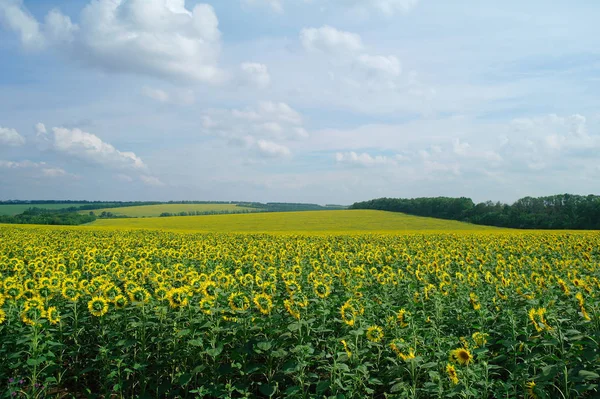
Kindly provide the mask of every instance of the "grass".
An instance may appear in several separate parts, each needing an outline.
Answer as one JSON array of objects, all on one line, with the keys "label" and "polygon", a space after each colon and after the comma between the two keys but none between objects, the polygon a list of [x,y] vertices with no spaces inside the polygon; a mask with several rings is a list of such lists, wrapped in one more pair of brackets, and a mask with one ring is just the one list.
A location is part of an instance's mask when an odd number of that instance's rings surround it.
[{"label": "grass", "polygon": [[29,209],[30,208],[57,209],[62,209],[72,207],[81,206],[87,204],[79,203],[70,203],[58,204],[52,203],[54,204],[0,204],[0,215],[8,215],[10,216],[20,214]]},{"label": "grass", "polygon": [[[176,214],[180,212],[210,212],[214,211],[219,212],[236,212],[248,210],[249,211],[258,211],[257,209],[248,207],[238,206],[235,204],[162,204],[158,205],[147,205],[126,207],[99,209],[93,211],[97,216],[104,211],[123,216],[136,217],[157,217],[164,213],[169,213]],[[84,213],[89,213],[89,211],[81,211]]]},{"label": "grass", "polygon": [[89,226],[117,228],[135,228],[169,230],[208,232],[275,233],[293,233],[297,232],[334,233],[382,232],[407,231],[492,230],[499,230],[491,227],[480,226],[454,221],[405,215],[406,214],[367,210],[338,210],[336,211],[315,211],[221,215],[193,216],[161,218],[126,219],[104,219],[93,222]]}]

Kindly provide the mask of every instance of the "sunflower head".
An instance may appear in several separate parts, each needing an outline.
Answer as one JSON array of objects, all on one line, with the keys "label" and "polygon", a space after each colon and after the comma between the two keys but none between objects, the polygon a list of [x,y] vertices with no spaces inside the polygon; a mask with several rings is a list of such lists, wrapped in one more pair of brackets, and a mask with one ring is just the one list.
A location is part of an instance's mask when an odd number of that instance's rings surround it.
[{"label": "sunflower head", "polygon": [[169,304],[173,309],[185,307],[189,304],[189,297],[190,297],[188,289],[184,287],[174,288],[168,291],[166,297],[169,302]]},{"label": "sunflower head", "polygon": [[464,348],[459,348],[450,352],[450,360],[461,365],[467,365],[472,362],[473,358],[473,357],[469,350]]},{"label": "sunflower head", "polygon": [[93,316],[99,317],[105,315],[108,311],[108,303],[105,298],[99,297],[93,297],[88,303],[88,309]]},{"label": "sunflower head", "polygon": [[123,309],[127,304],[128,302],[125,296],[121,294],[119,294],[112,301],[116,309]]},{"label": "sunflower head", "polygon": [[53,306],[48,308],[45,312],[45,317],[48,321],[50,324],[54,325],[59,323],[60,321],[60,315],[57,308]]},{"label": "sunflower head", "polygon": [[261,314],[266,315],[270,314],[273,308],[273,304],[272,301],[271,296],[265,293],[262,293],[255,296],[254,295],[253,301],[255,305],[260,312]]},{"label": "sunflower head", "polygon": [[380,342],[383,338],[384,334],[383,330],[380,326],[374,325],[376,326],[372,326],[367,329],[366,336],[368,340],[375,343]]},{"label": "sunflower head", "polygon": [[459,383],[457,372],[455,368],[452,364],[448,363],[446,367],[446,372],[452,384],[455,385]]}]

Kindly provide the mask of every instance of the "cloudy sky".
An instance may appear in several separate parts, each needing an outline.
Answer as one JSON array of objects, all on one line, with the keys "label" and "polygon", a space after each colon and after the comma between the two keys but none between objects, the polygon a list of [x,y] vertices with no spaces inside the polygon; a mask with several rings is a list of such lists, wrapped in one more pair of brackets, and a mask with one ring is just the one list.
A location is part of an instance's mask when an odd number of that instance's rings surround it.
[{"label": "cloudy sky", "polygon": [[477,201],[496,200],[510,202],[524,196],[563,193],[600,193],[600,29],[600,4],[595,0],[466,1],[418,0],[39,0],[0,0],[0,199],[177,200],[234,200],[336,203],[346,204],[375,197],[468,196]]}]

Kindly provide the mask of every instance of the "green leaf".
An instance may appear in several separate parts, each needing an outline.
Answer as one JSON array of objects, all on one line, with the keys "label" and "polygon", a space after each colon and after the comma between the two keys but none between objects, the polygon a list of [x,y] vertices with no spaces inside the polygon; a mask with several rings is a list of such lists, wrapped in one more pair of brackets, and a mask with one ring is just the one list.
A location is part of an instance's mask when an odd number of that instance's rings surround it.
[{"label": "green leaf", "polygon": [[206,351],[207,354],[214,358],[215,358],[220,355],[223,349],[223,345],[221,344],[220,343],[217,347],[208,349]]},{"label": "green leaf", "polygon": [[275,394],[276,390],[277,387],[274,385],[264,384],[259,387],[259,391],[263,394],[269,397],[273,396]]},{"label": "green leaf", "polygon": [[272,344],[269,342],[259,342],[256,346],[261,350],[266,352],[267,351],[272,347]]},{"label": "green leaf", "polygon": [[600,378],[600,375],[594,372],[589,371],[585,370],[580,370],[578,375],[587,380],[592,380]]},{"label": "green leaf", "polygon": [[192,376],[190,373],[186,373],[179,376],[178,381],[179,385],[184,386],[188,384],[192,378]]},{"label": "green leaf", "polygon": [[328,389],[330,385],[330,381],[328,380],[322,380],[324,381],[319,381],[316,386],[316,393],[318,394],[322,394]]}]

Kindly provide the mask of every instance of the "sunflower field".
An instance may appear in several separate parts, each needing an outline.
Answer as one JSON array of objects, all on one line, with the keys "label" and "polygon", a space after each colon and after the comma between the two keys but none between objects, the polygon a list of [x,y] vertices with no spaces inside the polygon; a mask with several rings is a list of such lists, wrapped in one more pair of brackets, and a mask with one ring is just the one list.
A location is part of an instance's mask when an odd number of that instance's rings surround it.
[{"label": "sunflower field", "polygon": [[400,234],[256,234],[186,233],[143,230],[0,226],[0,389],[2,397],[201,398],[593,398],[599,396],[600,341],[600,234],[589,232],[408,232]]}]

